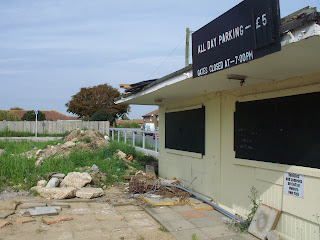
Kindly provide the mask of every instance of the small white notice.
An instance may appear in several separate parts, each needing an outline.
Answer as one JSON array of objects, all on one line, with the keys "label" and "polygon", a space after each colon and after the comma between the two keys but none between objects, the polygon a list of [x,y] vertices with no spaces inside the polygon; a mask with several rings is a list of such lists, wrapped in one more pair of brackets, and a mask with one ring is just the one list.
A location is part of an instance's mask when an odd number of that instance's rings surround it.
[{"label": "small white notice", "polygon": [[303,175],[292,173],[285,172],[284,175],[284,182],[283,189],[284,193],[293,196],[303,198],[304,196],[304,175]]}]

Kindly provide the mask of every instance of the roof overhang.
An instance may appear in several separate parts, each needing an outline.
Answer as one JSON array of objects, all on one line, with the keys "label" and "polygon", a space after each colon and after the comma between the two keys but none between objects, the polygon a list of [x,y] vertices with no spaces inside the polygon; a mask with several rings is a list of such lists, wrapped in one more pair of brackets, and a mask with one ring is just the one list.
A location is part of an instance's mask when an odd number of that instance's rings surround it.
[{"label": "roof overhang", "polygon": [[238,75],[246,77],[243,86],[251,86],[266,82],[277,81],[294,77],[320,72],[320,63],[319,59],[320,47],[320,26],[314,22],[309,24],[289,32],[281,37],[281,43],[282,47],[281,51],[275,53],[237,66],[219,71],[215,73],[193,79],[191,66],[187,67],[167,76],[164,77],[145,87],[141,91],[134,93],[125,95],[117,99],[116,103],[134,104],[143,105],[157,105],[188,99],[210,93],[233,90],[241,87],[240,80],[229,79],[231,75]]}]

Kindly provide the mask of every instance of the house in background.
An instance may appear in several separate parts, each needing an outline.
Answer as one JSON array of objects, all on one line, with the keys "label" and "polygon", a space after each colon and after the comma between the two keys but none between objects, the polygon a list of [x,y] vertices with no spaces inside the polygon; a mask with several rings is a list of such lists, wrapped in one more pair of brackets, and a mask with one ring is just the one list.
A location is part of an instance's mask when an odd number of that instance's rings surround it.
[{"label": "house in background", "polygon": [[142,116],[144,124],[145,123],[153,123],[155,124],[155,128],[159,127],[158,126],[159,120],[159,115],[158,113],[159,109],[157,109],[153,111],[146,114]]},{"label": "house in background", "polygon": [[[249,196],[251,187],[257,188],[261,202],[282,212],[276,229],[284,240],[299,239],[310,240],[319,239],[319,223],[317,218],[320,214],[319,202],[320,198],[320,65],[319,57],[320,47],[320,15],[315,8],[307,7],[284,18],[279,22],[279,12],[273,19],[268,15],[257,15],[257,20],[253,19],[254,13],[245,14],[243,18],[237,17],[238,21],[227,22],[232,16],[211,29],[222,28],[228,23],[226,30],[216,34],[228,33],[228,38],[224,35],[220,40],[225,42],[220,46],[215,42],[220,39],[214,37],[205,40],[193,49],[193,55],[209,56],[209,61],[214,57],[224,57],[229,51],[243,51],[231,58],[225,58],[220,62],[208,62],[203,68],[199,68],[194,60],[192,64],[171,74],[158,79],[139,89],[128,93],[118,98],[115,103],[159,106],[159,176],[169,179],[175,177],[195,191],[212,198],[219,206],[232,213],[245,217],[251,208]],[[251,33],[256,34],[250,41],[258,41],[261,31],[265,31],[260,44],[256,44],[253,49],[268,47],[278,41],[271,38],[278,35],[281,48],[273,53],[256,58],[249,49],[243,50],[240,45],[249,41],[241,41]],[[268,29],[261,26],[278,27],[278,33],[268,35]],[[251,5],[266,3],[268,1],[251,1]],[[208,31],[203,35],[207,38],[212,32]],[[220,52],[214,56],[209,54],[216,51]],[[206,31],[208,25],[199,30]],[[192,37],[199,36],[196,31]],[[249,2],[246,0],[237,6]],[[269,37],[270,42],[264,42]],[[274,24],[267,25],[275,20]]]},{"label": "house in background", "polygon": [[[79,120],[79,118],[75,116],[68,116],[59,112],[52,110],[49,111],[45,110],[38,110],[41,112],[45,114],[46,120],[56,121],[57,120]],[[30,110],[7,110],[9,111],[16,115],[21,119],[26,112]]]}]

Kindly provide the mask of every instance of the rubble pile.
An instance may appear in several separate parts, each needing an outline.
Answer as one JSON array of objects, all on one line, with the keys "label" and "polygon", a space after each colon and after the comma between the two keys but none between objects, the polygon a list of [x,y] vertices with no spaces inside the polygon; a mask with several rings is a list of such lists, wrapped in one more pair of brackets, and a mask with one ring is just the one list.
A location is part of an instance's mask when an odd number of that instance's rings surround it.
[{"label": "rubble pile", "polygon": [[36,165],[37,166],[41,165],[45,160],[47,158],[51,156],[69,156],[73,149],[92,150],[104,146],[106,146],[110,143],[104,137],[101,133],[95,131],[89,130],[82,130],[76,129],[69,134],[64,137],[65,143],[63,144],[58,143],[57,145],[52,146],[48,145],[45,149],[34,149],[21,154],[25,155],[29,158],[35,157],[37,158]]},{"label": "rubble pile", "polygon": [[47,184],[45,180],[38,181],[38,185],[30,189],[37,191],[41,197],[49,199],[65,199],[77,197],[87,199],[96,198],[102,196],[104,193],[102,188],[95,188],[90,186],[92,179],[89,173],[85,172],[82,173],[78,172],[70,172],[65,178],[63,174],[53,174],[49,182]]}]

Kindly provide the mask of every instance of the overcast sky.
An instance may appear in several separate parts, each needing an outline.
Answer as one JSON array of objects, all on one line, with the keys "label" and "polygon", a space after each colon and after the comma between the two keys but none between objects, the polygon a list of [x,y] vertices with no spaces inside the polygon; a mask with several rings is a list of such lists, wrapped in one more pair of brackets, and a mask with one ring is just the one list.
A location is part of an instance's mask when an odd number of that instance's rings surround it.
[{"label": "overcast sky", "polygon": [[[183,0],[179,1],[167,0],[156,1],[152,0],[122,0],[116,1],[102,0],[0,0],[0,109],[6,109],[17,106],[25,109],[54,110],[66,113],[65,103],[82,88],[107,83],[118,89],[120,83],[133,83],[154,78],[158,78],[184,67],[184,46],[185,30],[188,26],[191,31],[195,31],[242,1],[236,0],[221,1],[213,0]],[[320,0],[280,0],[280,11],[282,17],[306,6],[312,6],[320,8]],[[129,118],[140,118],[144,114],[156,109],[156,106],[132,106]],[[170,53],[173,54],[163,63]]]}]

